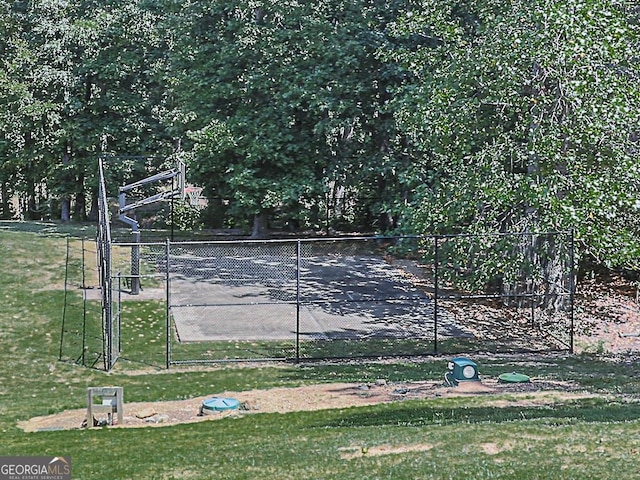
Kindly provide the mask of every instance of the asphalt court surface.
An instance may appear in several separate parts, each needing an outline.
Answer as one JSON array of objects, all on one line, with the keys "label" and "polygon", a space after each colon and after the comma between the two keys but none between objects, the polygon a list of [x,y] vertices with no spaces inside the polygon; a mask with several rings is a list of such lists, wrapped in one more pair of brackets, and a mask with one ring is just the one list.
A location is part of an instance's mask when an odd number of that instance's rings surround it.
[{"label": "asphalt court surface", "polygon": [[[294,340],[298,329],[302,339],[429,338],[433,338],[433,302],[426,293],[416,286],[403,268],[389,264],[381,257],[373,255],[326,255],[306,257],[301,261],[299,273],[296,257],[262,255],[258,256],[202,257],[185,253],[171,256],[170,279],[170,307],[178,337],[183,342],[207,341]],[[440,310],[438,320],[438,335],[469,336],[467,332]]]}]

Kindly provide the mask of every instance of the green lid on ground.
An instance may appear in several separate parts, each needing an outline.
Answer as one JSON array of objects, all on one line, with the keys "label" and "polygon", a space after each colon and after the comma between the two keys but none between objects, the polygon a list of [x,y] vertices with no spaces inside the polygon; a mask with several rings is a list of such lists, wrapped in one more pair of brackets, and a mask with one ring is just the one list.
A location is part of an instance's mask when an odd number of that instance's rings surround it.
[{"label": "green lid on ground", "polygon": [[205,411],[222,411],[235,409],[239,408],[240,403],[237,399],[233,398],[227,398],[213,397],[202,402],[202,409]]},{"label": "green lid on ground", "polygon": [[530,377],[524,374],[513,372],[511,373],[506,373],[499,375],[499,382],[504,383],[523,383],[530,382]]}]

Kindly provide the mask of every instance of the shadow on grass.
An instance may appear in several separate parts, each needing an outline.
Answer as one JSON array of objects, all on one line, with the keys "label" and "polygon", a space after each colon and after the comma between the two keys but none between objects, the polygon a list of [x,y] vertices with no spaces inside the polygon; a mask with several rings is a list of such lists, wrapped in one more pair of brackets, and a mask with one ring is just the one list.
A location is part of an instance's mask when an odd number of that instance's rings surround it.
[{"label": "shadow on grass", "polygon": [[414,402],[407,402],[403,404],[393,403],[365,409],[355,409],[341,412],[339,418],[332,418],[327,422],[320,422],[315,426],[343,428],[382,426],[413,426],[417,427],[462,424],[499,423],[533,420],[544,420],[547,425],[556,426],[578,423],[594,423],[634,421],[640,418],[640,404],[608,403],[601,399],[589,399],[567,404],[560,404],[553,406],[531,407],[516,406],[510,407],[469,407],[456,405],[451,407],[433,407]]},{"label": "shadow on grass", "polygon": [[77,222],[68,223],[48,221],[29,221],[7,220],[2,220],[0,223],[0,230],[33,233],[49,237],[66,237],[68,236],[82,238],[94,238],[96,233],[96,228],[94,223],[90,222]]},{"label": "shadow on grass", "polygon": [[[501,374],[515,371],[545,381],[568,382],[576,388],[583,388],[588,391],[618,395],[640,395],[640,384],[637,380],[637,356],[629,356],[612,358],[593,355],[573,355],[555,352],[556,353],[516,355],[470,355],[471,359],[477,363],[482,378],[496,378]],[[383,379],[393,382],[441,380],[452,355],[438,355],[382,361],[367,361],[355,359],[336,361],[331,363],[321,362],[312,362],[301,364],[289,373],[292,378],[322,382],[333,381],[365,382]]]}]

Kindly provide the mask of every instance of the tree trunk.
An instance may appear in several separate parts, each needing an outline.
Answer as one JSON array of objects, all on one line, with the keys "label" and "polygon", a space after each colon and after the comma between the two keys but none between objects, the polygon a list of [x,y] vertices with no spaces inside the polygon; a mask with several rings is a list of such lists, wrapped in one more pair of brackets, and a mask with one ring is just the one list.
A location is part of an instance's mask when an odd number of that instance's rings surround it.
[{"label": "tree trunk", "polygon": [[90,221],[95,222],[98,220],[98,194],[97,189],[93,188],[91,190],[91,199],[90,210],[88,218]]},{"label": "tree trunk", "polygon": [[268,237],[268,220],[269,216],[267,211],[262,211],[254,216],[252,232],[251,237],[253,239],[264,239]]},{"label": "tree trunk", "polygon": [[78,172],[76,186],[77,190],[75,195],[74,210],[74,218],[81,221],[87,221],[86,207],[85,188],[84,182],[85,178],[84,173],[84,169],[81,165]]},{"label": "tree trunk", "polygon": [[41,214],[39,214],[36,201],[36,192],[35,183],[32,177],[28,175],[26,182],[26,206],[25,219],[32,220],[41,220],[42,218]]},{"label": "tree trunk", "polygon": [[8,219],[12,218],[13,214],[11,207],[10,200],[10,194],[7,181],[3,181],[0,188],[1,189],[0,193],[1,199],[0,214],[0,218],[4,219]]},{"label": "tree trunk", "polygon": [[75,196],[74,206],[73,213],[74,218],[81,221],[87,221],[86,206],[86,201],[84,191],[78,191]]},{"label": "tree trunk", "polygon": [[[70,214],[71,210],[70,206],[71,202],[69,195],[66,193],[64,193],[61,199],[61,213],[60,220],[63,222],[70,222]],[[62,162],[65,175],[66,177],[66,168],[69,163],[69,153],[65,150],[62,156]]]},{"label": "tree trunk", "polygon": [[565,235],[558,234],[558,235],[551,234],[539,237],[537,252],[538,258],[535,263],[540,265],[543,275],[544,285],[542,298],[539,302],[540,307],[544,310],[551,312],[567,311],[570,306],[570,297],[568,294],[571,290],[571,275],[572,273],[569,241]]},{"label": "tree trunk", "polygon": [[[537,267],[538,257],[535,252],[536,233],[538,222],[538,214],[537,207],[525,200],[524,207],[524,215],[518,214],[509,222],[514,233],[529,234],[516,237],[511,254],[516,261],[520,261],[519,272],[515,273],[513,278],[508,278],[503,284],[503,292],[506,296],[504,300],[506,305],[522,308],[528,302],[533,301],[525,296],[535,293],[536,283],[532,276],[533,272]],[[527,175],[533,183],[538,184],[540,173],[540,161],[534,148],[539,129],[539,107],[536,101],[530,108],[529,115],[530,119],[528,129],[528,143],[530,150],[527,166]],[[538,101],[542,90],[537,86],[541,73],[541,67],[536,61],[532,68],[532,97]]]},{"label": "tree trunk", "polygon": [[69,197],[63,197],[61,200],[61,213],[60,220],[63,222],[69,222],[70,220],[70,201]]}]

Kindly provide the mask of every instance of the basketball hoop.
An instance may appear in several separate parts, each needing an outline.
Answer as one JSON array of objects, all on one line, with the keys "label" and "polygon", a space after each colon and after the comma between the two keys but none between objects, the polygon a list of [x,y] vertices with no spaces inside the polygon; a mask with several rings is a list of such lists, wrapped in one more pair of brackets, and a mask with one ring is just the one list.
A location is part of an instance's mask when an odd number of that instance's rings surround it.
[{"label": "basketball hoop", "polygon": [[198,208],[201,206],[200,203],[201,195],[203,188],[194,186],[190,186],[185,188],[185,192],[188,196],[190,205]]}]

